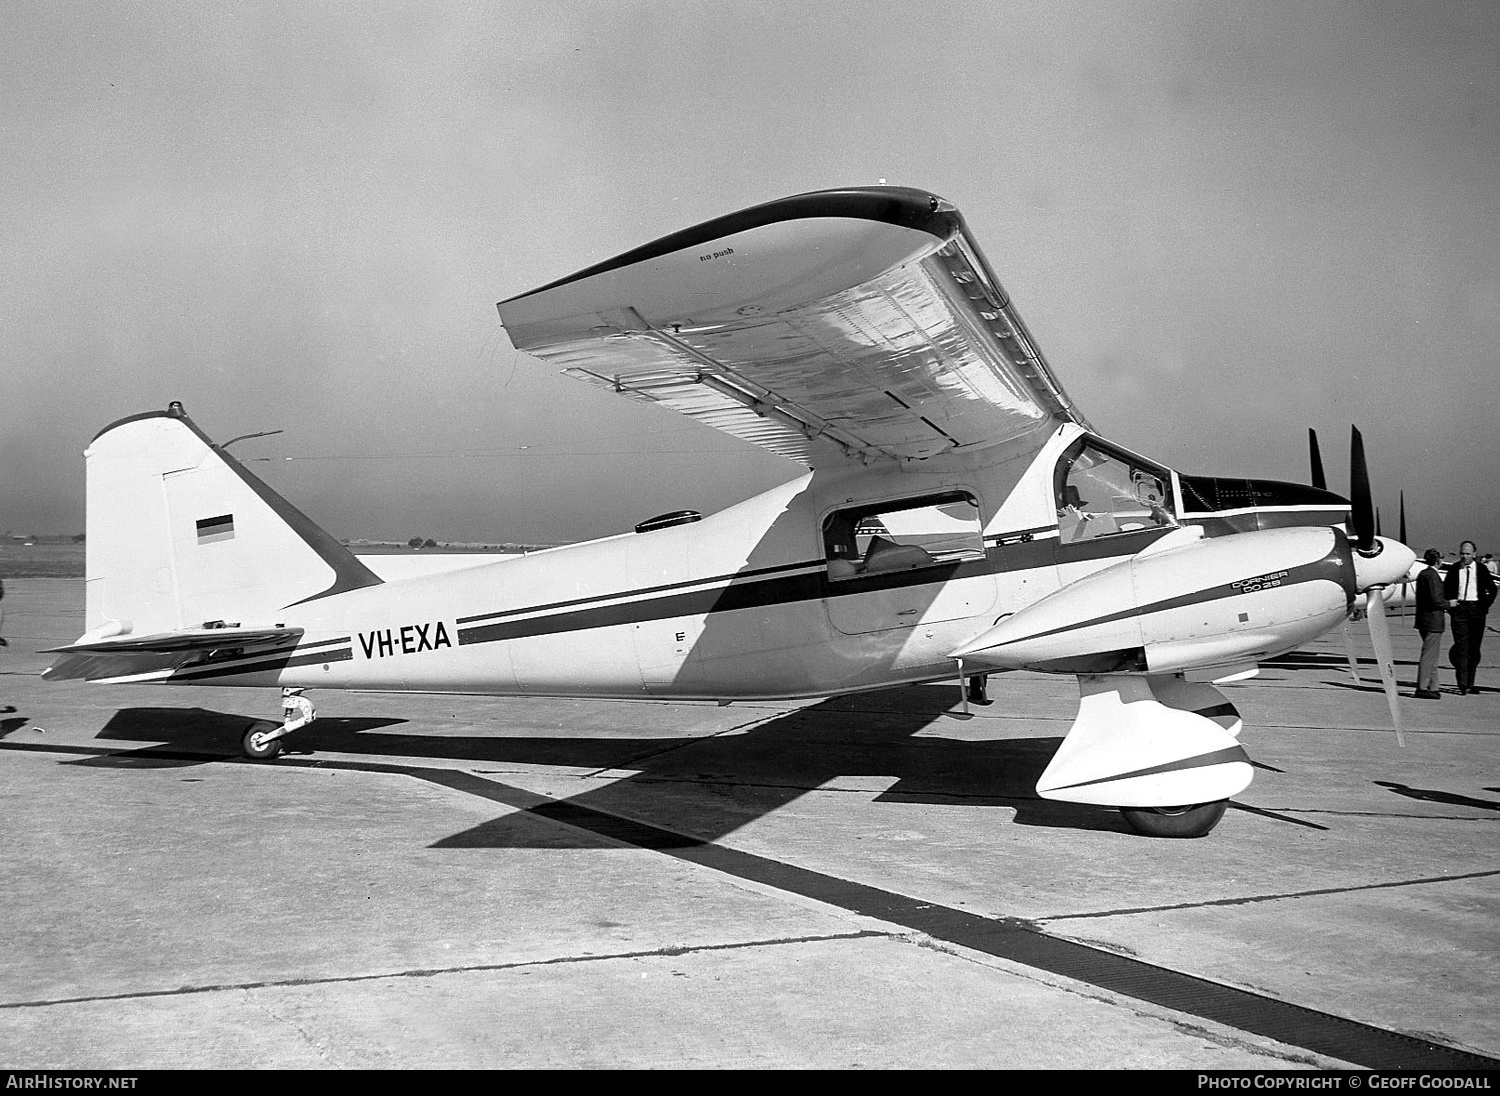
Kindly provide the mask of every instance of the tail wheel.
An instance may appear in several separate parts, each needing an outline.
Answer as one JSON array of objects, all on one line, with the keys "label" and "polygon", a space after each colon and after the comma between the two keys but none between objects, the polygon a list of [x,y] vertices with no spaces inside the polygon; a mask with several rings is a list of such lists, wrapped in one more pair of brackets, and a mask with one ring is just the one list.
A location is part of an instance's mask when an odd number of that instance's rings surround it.
[{"label": "tail wheel", "polygon": [[254,760],[269,760],[278,756],[282,751],[283,743],[281,738],[266,738],[272,732],[262,729],[260,724],[253,724],[245,733],[242,739],[242,751],[247,758]]},{"label": "tail wheel", "polygon": [[1202,804],[1174,807],[1121,807],[1120,811],[1128,825],[1137,832],[1147,836],[1177,838],[1195,838],[1207,835],[1221,819],[1228,805],[1227,799]]}]

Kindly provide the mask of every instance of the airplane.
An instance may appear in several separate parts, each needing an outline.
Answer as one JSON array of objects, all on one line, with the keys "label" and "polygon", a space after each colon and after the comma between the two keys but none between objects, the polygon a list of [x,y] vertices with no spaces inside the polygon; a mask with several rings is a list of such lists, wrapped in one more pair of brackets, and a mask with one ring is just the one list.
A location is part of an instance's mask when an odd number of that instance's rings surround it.
[{"label": "airplane", "polygon": [[1237,710],[1217,687],[1343,623],[1363,599],[1395,720],[1400,721],[1380,591],[1403,577],[1416,557],[1404,544],[1375,535],[1362,443],[1356,438],[1353,500],[1303,484],[1185,474],[1097,435],[1065,391],[953,204],[924,190],[882,186],[811,192],[774,201],[693,226],[497,304],[514,345],[578,378],[756,443],[802,467],[783,484],[711,515],[676,510],[618,535],[457,570],[386,581],[210,439],[176,403],[111,423],[86,448],[86,632],[44,672],[47,679],[283,688],[285,723],[252,725],[241,744],[247,757],[267,760],[316,715],[302,690],[347,689],[728,702],[816,697],[951,680],[963,705],[990,702],[989,677],[1020,669],[1077,677],[1078,714],[1036,787],[1041,798],[1116,809],[1142,835],[1194,838],[1208,833],[1252,776]]},{"label": "airplane", "polygon": [[[1427,565],[1419,559],[1414,561],[1406,576],[1397,584],[1382,591],[1386,608],[1395,606],[1403,617],[1407,608],[1414,608],[1415,601],[1414,590],[1419,574]],[[1316,430],[1309,427],[1308,432],[1310,471],[1310,484],[1321,489],[1327,486]],[[1403,490],[1399,494],[1399,530],[1397,539],[1403,543],[1409,543]],[[1494,575],[1500,578],[1500,568],[1492,554],[1486,553],[1478,559]],[[1346,642],[1351,669],[1359,681],[1352,647],[1346,631]],[[1445,577],[1454,560],[1441,560],[1436,565],[1440,574]],[[1377,507],[1375,527],[1376,535],[1380,533],[1379,511]],[[1363,599],[1356,599],[1356,610],[1363,610]]]}]

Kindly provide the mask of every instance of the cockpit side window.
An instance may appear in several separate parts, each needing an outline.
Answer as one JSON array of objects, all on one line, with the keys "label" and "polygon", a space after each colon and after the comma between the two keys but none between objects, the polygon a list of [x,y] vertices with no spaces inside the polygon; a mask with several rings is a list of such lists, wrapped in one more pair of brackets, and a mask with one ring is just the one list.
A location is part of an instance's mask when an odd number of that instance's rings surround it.
[{"label": "cockpit side window", "polygon": [[985,557],[979,501],[966,491],[955,491],[915,498],[854,506],[832,512],[824,521],[824,539],[829,578],[838,581],[870,574],[936,566]]},{"label": "cockpit side window", "polygon": [[1055,476],[1056,502],[1061,542],[1065,544],[1165,526],[1174,526],[1170,479],[1166,470],[1101,446],[1087,439],[1070,448],[1060,461]]}]

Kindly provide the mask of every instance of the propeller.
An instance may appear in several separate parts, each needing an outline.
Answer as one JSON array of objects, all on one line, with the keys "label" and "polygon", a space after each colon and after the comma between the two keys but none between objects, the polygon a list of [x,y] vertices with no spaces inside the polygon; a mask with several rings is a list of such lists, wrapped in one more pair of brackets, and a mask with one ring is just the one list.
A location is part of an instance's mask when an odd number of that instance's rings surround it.
[{"label": "propeller", "polygon": [[1382,683],[1386,694],[1398,745],[1404,749],[1403,724],[1395,677],[1394,660],[1390,634],[1384,610],[1384,588],[1374,587],[1367,591],[1367,617],[1370,628],[1372,643]]},{"label": "propeller", "polygon": [[1345,618],[1340,627],[1346,657],[1353,681],[1357,684],[1364,684],[1358,670],[1353,633],[1351,626],[1352,616]]},{"label": "propeller", "polygon": [[1375,518],[1362,433],[1357,428],[1351,425],[1351,524],[1351,529],[1355,535],[1357,551],[1363,554],[1371,551],[1377,543],[1374,523]]},{"label": "propeller", "polygon": [[[1403,544],[1409,544],[1404,503],[1404,489],[1399,494],[1399,530],[1398,539]],[[1404,578],[1401,584],[1401,600],[1398,606],[1398,616],[1404,619],[1409,592],[1409,582]]]},{"label": "propeller", "polygon": [[[1416,555],[1403,543],[1387,540],[1377,534],[1378,520],[1372,502],[1367,464],[1362,437],[1357,427],[1351,427],[1351,505],[1350,526],[1354,534],[1353,562],[1357,589],[1366,594],[1366,614],[1377,664],[1390,709],[1399,745],[1404,746],[1399,698],[1396,686],[1392,645],[1385,613],[1385,588],[1404,579]],[[1347,648],[1352,671],[1355,664],[1351,643]],[[1346,626],[1344,633],[1346,644],[1353,638]]]},{"label": "propeller", "polygon": [[1326,483],[1317,436],[1314,429],[1308,428],[1308,434],[1311,476],[1311,486],[1321,490],[1326,490]]}]

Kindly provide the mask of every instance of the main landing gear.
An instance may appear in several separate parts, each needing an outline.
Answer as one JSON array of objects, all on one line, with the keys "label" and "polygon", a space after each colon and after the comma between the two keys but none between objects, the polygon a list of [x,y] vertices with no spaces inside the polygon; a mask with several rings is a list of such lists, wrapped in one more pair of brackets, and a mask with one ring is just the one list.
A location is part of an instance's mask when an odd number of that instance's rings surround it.
[{"label": "main landing gear", "polygon": [[1228,805],[1228,799],[1188,806],[1168,807],[1121,807],[1120,811],[1127,824],[1138,833],[1152,837],[1195,838],[1207,835],[1221,819]]},{"label": "main landing gear", "polygon": [[245,733],[242,740],[242,751],[247,758],[254,760],[270,760],[279,755],[283,748],[282,739],[292,732],[308,725],[316,719],[316,713],[310,701],[304,696],[302,688],[284,688],[282,692],[283,722],[279,728],[269,731],[263,730],[265,723],[257,720]]}]

